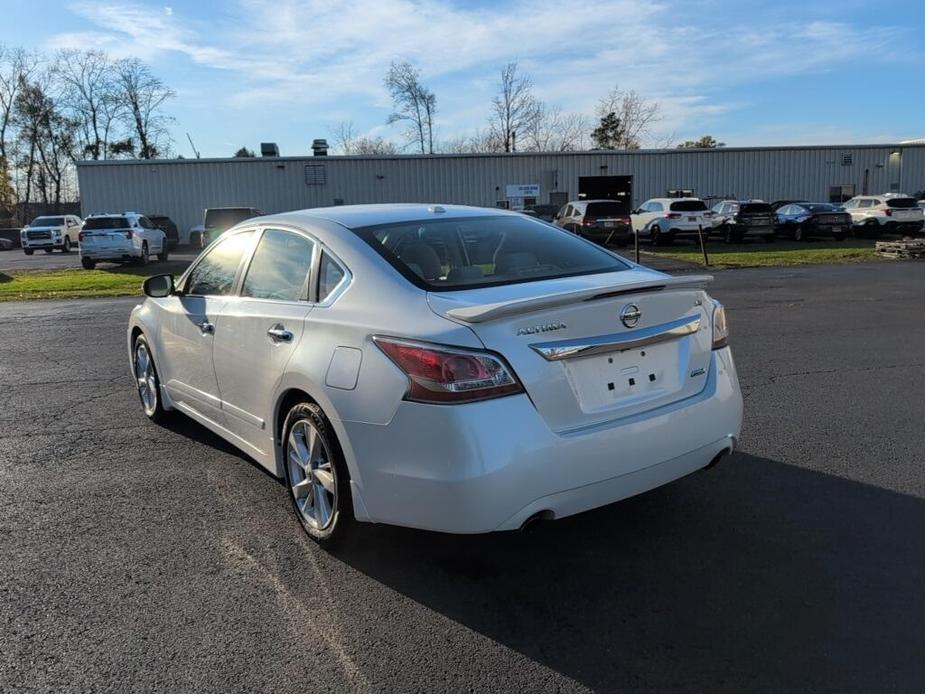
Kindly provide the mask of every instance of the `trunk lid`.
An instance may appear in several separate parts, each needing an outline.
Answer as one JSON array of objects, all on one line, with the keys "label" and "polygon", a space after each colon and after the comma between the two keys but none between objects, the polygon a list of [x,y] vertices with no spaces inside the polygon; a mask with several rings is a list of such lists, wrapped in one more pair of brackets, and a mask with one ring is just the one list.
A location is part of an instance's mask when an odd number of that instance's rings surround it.
[{"label": "trunk lid", "polygon": [[512,367],[541,415],[552,430],[561,433],[642,413],[695,395],[705,387],[712,346],[712,304],[703,289],[711,277],[669,277],[641,269],[621,272],[566,278],[463,291],[430,293],[427,300],[437,314],[470,327],[487,348],[502,355]]}]

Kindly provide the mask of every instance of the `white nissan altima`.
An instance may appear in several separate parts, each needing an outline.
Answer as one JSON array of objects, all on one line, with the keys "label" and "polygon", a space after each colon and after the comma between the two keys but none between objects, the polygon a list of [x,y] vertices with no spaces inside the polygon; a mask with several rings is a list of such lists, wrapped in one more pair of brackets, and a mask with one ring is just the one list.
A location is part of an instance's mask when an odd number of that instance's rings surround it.
[{"label": "white nissan altima", "polygon": [[369,205],[315,209],[255,218],[239,224],[206,249],[178,280],[166,274],[145,280],[146,300],[132,311],[127,340],[141,402],[147,416],[159,423],[177,410],[203,424],[285,480],[299,521],[311,538],[328,545],[342,539],[357,521],[387,523],[457,533],[475,533],[518,528],[533,518],[560,518],[641,493],[713,464],[735,447],[742,420],[742,401],[722,307],[704,291],[709,276],[672,277],[634,265],[588,241],[536,219],[515,213],[457,206]]}]

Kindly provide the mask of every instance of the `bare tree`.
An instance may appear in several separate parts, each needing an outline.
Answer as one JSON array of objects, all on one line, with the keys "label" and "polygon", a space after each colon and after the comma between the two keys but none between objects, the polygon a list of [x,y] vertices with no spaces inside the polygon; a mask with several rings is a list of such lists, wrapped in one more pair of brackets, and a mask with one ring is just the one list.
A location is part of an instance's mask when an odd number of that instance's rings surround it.
[{"label": "bare tree", "polygon": [[407,133],[409,144],[413,142],[418,144],[422,154],[434,152],[434,119],[436,112],[436,96],[421,83],[419,71],[407,61],[397,62],[393,61],[384,80],[385,85],[391,96],[395,110],[387,120],[388,125],[401,121],[408,121],[410,125]]},{"label": "bare tree", "polygon": [[164,84],[160,79],[153,75],[148,66],[137,58],[127,58],[118,61],[115,66],[119,89],[119,99],[125,104],[126,110],[123,117],[127,125],[138,139],[138,156],[143,159],[152,159],[164,154],[169,146],[170,139],[167,127],[172,119],[163,112],[163,106],[171,98],[175,96],[175,92]]},{"label": "bare tree", "polygon": [[38,67],[39,59],[37,55],[20,48],[10,48],[0,44],[0,155],[9,165],[10,159],[7,147],[10,137],[14,116],[16,98],[23,85],[32,75]]},{"label": "bare tree", "polygon": [[539,103],[533,94],[532,80],[527,75],[518,75],[516,62],[510,62],[501,69],[499,91],[492,101],[492,111],[489,121],[489,127],[493,138],[502,142],[505,153],[516,150],[516,134],[528,129],[536,118],[539,107]]},{"label": "bare tree", "polygon": [[331,131],[336,151],[345,155],[370,155],[377,156],[398,154],[399,150],[394,143],[380,136],[362,136],[357,133],[354,124],[350,121],[345,121],[340,123]]},{"label": "bare tree", "polygon": [[84,51],[69,49],[58,52],[56,63],[57,76],[62,86],[62,102],[77,122],[82,156],[94,159],[107,158],[110,137],[114,124],[124,112],[126,105],[119,97],[119,86],[113,64],[104,52],[97,50]]},{"label": "bare tree", "polygon": [[588,120],[583,114],[573,113],[564,113],[560,106],[547,107],[544,103],[537,102],[535,116],[526,126],[522,140],[525,144],[524,150],[543,152],[561,152],[585,149],[587,145]]},{"label": "bare tree", "polygon": [[443,151],[451,153],[463,154],[476,153],[495,153],[504,151],[504,143],[493,135],[491,131],[484,131],[478,130],[470,136],[463,135],[446,142],[442,147]]},{"label": "bare tree", "polygon": [[612,142],[612,149],[639,149],[643,139],[651,133],[651,127],[661,120],[660,105],[656,102],[651,102],[633,90],[623,91],[617,85],[598,102],[597,113],[603,127],[605,119],[616,120],[619,125],[619,133]]}]

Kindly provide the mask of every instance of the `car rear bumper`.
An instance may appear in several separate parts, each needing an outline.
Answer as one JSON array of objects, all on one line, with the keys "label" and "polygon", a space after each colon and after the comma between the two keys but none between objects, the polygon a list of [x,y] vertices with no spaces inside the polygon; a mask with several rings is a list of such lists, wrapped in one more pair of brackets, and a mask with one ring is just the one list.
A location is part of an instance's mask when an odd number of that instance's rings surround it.
[{"label": "car rear bumper", "polygon": [[633,236],[630,227],[625,225],[615,227],[602,227],[598,226],[590,227],[582,227],[580,233],[582,237],[601,243],[608,241],[613,242],[626,242]]},{"label": "car rear bumper", "polygon": [[341,421],[347,435],[345,449],[354,479],[355,509],[358,519],[454,533],[477,533],[518,528],[536,513],[558,518],[612,503],[667,483],[710,464],[719,455],[734,449],[742,423],[742,399],[731,353],[728,348],[713,352],[705,388],[697,395],[650,412],[602,425],[561,433],[551,431],[525,394],[453,407],[402,402],[388,426]]},{"label": "car rear bumper", "polygon": [[94,260],[105,261],[132,260],[140,257],[140,251],[133,248],[87,248],[80,246],[80,257]]}]

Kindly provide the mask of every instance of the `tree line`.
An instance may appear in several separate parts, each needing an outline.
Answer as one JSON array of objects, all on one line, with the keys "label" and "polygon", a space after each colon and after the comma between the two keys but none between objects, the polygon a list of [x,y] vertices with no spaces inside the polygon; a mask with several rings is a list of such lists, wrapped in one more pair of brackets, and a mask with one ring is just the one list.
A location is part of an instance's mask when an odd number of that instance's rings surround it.
[{"label": "tree line", "polygon": [[[470,135],[441,142],[436,132],[437,98],[434,92],[424,84],[420,70],[407,61],[393,61],[384,78],[384,85],[392,99],[393,111],[386,120],[387,125],[401,124],[405,126],[401,134],[403,142],[397,143],[380,136],[361,136],[349,120],[338,124],[332,131],[335,149],[343,154],[366,155],[381,155],[412,151],[422,154],[439,152],[464,153],[531,151],[561,152],[594,149],[610,150],[639,149],[662,119],[661,104],[649,100],[633,90],[623,90],[617,84],[597,102],[594,120],[581,113],[566,112],[561,106],[548,104],[536,96],[532,78],[521,71],[516,61],[505,64],[499,72],[496,93],[488,105],[485,127]],[[723,146],[708,135],[699,140],[684,142],[679,148],[701,146],[710,147]]]},{"label": "tree line", "polygon": [[144,62],[136,58],[112,59],[104,51],[67,49],[50,55],[0,44],[0,207],[10,210],[18,203],[42,202],[53,209],[76,196],[75,162],[84,159],[140,158],[147,159],[169,156],[171,143],[168,128],[172,118],[166,113],[165,105],[176,94],[160,80]]}]

